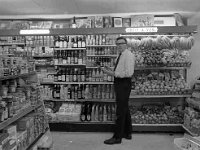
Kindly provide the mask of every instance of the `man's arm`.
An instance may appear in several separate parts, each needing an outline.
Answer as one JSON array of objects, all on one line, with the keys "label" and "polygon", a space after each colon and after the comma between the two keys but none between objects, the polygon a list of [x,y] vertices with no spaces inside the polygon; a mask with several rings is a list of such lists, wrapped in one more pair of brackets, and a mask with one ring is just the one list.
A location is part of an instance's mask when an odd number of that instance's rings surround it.
[{"label": "man's arm", "polygon": [[101,69],[103,70],[102,71],[107,74],[111,76],[115,76],[115,74],[113,70],[109,67],[105,67]]}]

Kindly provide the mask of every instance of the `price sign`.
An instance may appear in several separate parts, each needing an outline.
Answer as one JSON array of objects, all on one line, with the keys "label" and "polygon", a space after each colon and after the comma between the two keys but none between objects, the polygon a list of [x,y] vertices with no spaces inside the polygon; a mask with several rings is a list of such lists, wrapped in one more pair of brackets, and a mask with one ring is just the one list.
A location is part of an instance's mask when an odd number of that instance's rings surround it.
[{"label": "price sign", "polygon": [[142,28],[127,28],[124,30],[128,33],[141,32],[157,32],[158,30],[158,28],[156,27],[144,27]]}]

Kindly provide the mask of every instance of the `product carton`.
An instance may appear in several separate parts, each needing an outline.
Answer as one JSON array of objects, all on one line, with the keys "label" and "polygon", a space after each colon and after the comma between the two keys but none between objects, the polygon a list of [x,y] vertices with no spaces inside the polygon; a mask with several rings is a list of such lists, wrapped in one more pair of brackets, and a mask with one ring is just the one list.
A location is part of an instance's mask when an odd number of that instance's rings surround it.
[{"label": "product carton", "polygon": [[150,14],[146,15],[135,15],[131,16],[131,27],[143,27],[150,26],[154,26],[154,15],[148,15]]},{"label": "product carton", "polygon": [[2,150],[6,149],[6,148],[9,144],[9,134],[7,133],[1,133],[0,136],[0,150]]},{"label": "product carton", "polygon": [[122,26],[125,27],[130,27],[131,25],[131,18],[122,18]]},{"label": "product carton", "polygon": [[91,28],[91,19],[87,18],[83,18],[85,19],[76,19],[76,22],[77,28]]},{"label": "product carton", "polygon": [[12,125],[8,126],[2,131],[9,134],[9,147],[8,145],[9,149],[10,150],[17,150],[16,147],[17,149],[16,145],[17,147],[17,129],[16,125]]},{"label": "product carton", "polygon": [[109,28],[113,26],[113,24],[112,17],[108,16],[104,16],[103,19],[103,27],[105,28]]},{"label": "product carton", "polygon": [[38,143],[37,146],[38,144],[38,150],[44,150],[42,149],[48,150],[52,149],[53,145],[53,142],[52,137],[50,131],[47,131],[41,138]]},{"label": "product carton", "polygon": [[17,139],[17,129],[16,125],[9,125],[11,126],[7,126],[3,131],[4,133],[8,133],[9,135],[9,139],[11,139],[15,141],[16,143]]},{"label": "product carton", "polygon": [[34,120],[32,116],[28,116],[30,117],[25,117],[18,121],[17,122],[17,131],[23,131],[30,128],[32,125],[33,127],[34,121]]},{"label": "product carton", "polygon": [[175,16],[167,17],[161,17],[157,16],[159,17],[154,17],[154,26],[176,26],[176,21],[174,17]]},{"label": "product carton", "polygon": [[95,16],[95,28],[103,28],[103,16]]}]

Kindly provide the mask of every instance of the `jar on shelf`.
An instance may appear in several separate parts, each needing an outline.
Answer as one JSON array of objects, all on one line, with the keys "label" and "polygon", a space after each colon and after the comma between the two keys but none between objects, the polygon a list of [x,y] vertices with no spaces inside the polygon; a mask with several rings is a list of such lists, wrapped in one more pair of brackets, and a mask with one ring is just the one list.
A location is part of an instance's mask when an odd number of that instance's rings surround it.
[{"label": "jar on shelf", "polygon": [[8,87],[3,85],[1,89],[0,90],[0,95],[3,96],[7,96],[8,94]]}]

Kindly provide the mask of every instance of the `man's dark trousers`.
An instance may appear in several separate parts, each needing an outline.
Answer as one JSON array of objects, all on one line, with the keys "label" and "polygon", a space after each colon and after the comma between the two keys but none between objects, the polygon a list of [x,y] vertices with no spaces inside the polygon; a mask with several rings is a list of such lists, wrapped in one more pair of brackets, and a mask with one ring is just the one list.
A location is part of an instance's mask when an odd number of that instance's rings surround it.
[{"label": "man's dark trousers", "polygon": [[131,133],[132,131],[132,126],[131,117],[129,109],[129,105],[128,103],[129,97],[131,90],[131,78],[116,78],[115,76],[114,81],[114,85],[116,97],[116,106],[117,104],[116,113],[116,119],[115,126],[114,137],[117,138],[121,139],[124,135],[127,135]]}]

